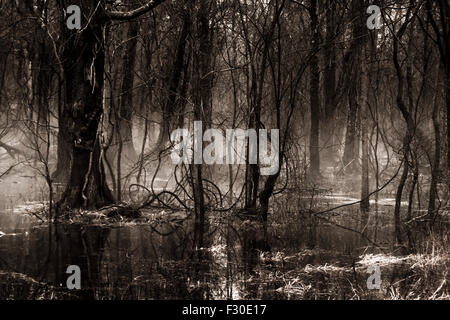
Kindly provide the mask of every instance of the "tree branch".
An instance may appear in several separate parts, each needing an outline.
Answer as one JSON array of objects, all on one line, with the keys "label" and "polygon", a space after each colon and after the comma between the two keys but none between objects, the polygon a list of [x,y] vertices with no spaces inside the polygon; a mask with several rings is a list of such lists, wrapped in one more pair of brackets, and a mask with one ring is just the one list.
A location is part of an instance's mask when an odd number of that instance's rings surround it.
[{"label": "tree branch", "polygon": [[9,155],[13,158],[15,158],[16,154],[23,155],[25,155],[25,153],[19,149],[12,146],[6,144],[0,141],[0,148],[3,148],[8,154]]},{"label": "tree branch", "polygon": [[117,20],[130,20],[134,18],[138,17],[150,11],[160,4],[166,0],[150,0],[148,3],[136,9],[129,11],[125,12],[117,11],[106,11],[106,14],[109,18]]}]

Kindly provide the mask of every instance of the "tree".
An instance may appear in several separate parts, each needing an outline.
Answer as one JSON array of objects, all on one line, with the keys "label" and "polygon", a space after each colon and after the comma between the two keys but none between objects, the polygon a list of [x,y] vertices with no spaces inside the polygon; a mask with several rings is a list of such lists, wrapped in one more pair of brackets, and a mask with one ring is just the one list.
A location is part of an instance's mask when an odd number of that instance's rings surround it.
[{"label": "tree", "polygon": [[322,142],[321,146],[323,156],[322,156],[321,160],[328,162],[332,164],[336,154],[338,153],[338,149],[336,148],[335,129],[336,124],[337,96],[336,80],[337,66],[336,43],[337,31],[337,7],[336,0],[326,0],[326,20],[325,43],[322,51],[324,64],[323,86],[324,94],[324,111],[321,117],[320,130],[320,138]]},{"label": "tree", "polygon": [[345,145],[343,157],[343,164],[347,172],[351,173],[355,173],[357,166],[359,151],[359,121],[360,111],[361,59],[365,24],[363,17],[364,12],[363,7],[363,1],[357,0],[352,0],[351,4],[352,24],[352,36],[351,45],[344,59],[345,68],[348,75],[345,82],[348,100],[347,127],[345,137]]},{"label": "tree", "polygon": [[320,102],[319,87],[320,79],[318,59],[319,45],[320,38],[318,17],[317,12],[317,0],[311,0],[309,10],[311,22],[310,24],[312,32],[311,43],[311,49],[313,53],[310,60],[310,98],[311,118],[310,141],[310,173],[312,180],[320,176],[320,148],[319,143],[320,121],[320,113],[321,107]]},{"label": "tree", "polygon": [[[62,50],[61,59],[64,71],[64,108],[63,112],[68,114],[69,119],[66,127],[60,128],[60,130],[67,130],[71,135],[71,163],[70,176],[66,189],[60,203],[62,207],[79,208],[97,208],[113,202],[113,197],[106,183],[102,158],[101,140],[99,133],[99,125],[103,110],[104,68],[105,54],[105,29],[108,19],[129,20],[145,13],[151,10],[164,1],[150,1],[146,4],[130,12],[106,11],[106,1],[93,2],[84,0],[71,1],[71,5],[78,5],[83,13],[90,20],[82,20],[82,28],[79,32],[75,30],[71,31],[63,26],[61,28],[64,46]],[[66,10],[67,1],[59,0],[59,10]]]},{"label": "tree", "polygon": [[[435,35],[435,39],[433,39],[436,43],[439,50],[441,61],[444,67],[445,75],[445,96],[447,120],[447,170],[450,171],[450,38],[450,9],[448,1],[442,0],[434,2],[437,8],[438,15],[433,10],[433,6],[432,1],[426,0],[426,8],[429,21],[431,24]],[[427,36],[431,36],[428,32]],[[449,186],[450,189],[450,182],[448,182]]]}]

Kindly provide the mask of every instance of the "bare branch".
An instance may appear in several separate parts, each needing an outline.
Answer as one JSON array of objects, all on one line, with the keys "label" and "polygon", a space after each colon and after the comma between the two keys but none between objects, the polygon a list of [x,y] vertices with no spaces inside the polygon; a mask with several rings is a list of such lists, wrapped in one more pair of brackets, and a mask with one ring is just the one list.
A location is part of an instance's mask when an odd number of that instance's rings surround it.
[{"label": "bare branch", "polygon": [[148,3],[136,9],[129,11],[125,12],[117,11],[106,11],[107,16],[111,18],[111,19],[120,20],[129,20],[135,18],[144,14],[150,11],[156,7],[160,4],[166,0],[150,0]]}]

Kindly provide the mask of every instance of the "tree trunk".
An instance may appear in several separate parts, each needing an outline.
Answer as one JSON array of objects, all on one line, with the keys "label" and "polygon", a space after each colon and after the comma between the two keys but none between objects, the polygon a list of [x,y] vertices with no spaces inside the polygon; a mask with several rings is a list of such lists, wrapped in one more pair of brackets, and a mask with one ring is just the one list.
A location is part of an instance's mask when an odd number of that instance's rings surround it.
[{"label": "tree trunk", "polygon": [[[65,110],[68,116],[67,126],[59,129],[66,130],[71,134],[70,145],[72,162],[69,181],[60,203],[61,207],[80,208],[97,208],[113,202],[113,198],[104,178],[104,171],[101,159],[101,150],[97,132],[103,109],[102,100],[104,80],[104,61],[105,57],[104,44],[104,20],[103,11],[97,8],[97,4],[93,2],[74,0],[73,4],[78,5],[85,16],[91,17],[89,24],[81,32],[68,30],[63,24],[62,29],[65,46],[62,55],[65,83]],[[63,0],[60,6],[65,9]]]},{"label": "tree trunk", "polygon": [[361,69],[361,54],[365,24],[362,16],[364,13],[362,6],[362,1],[358,0],[352,0],[352,43],[350,47],[347,66],[346,72],[350,73],[347,84],[348,88],[347,93],[349,106],[347,118],[347,128],[345,138],[345,145],[343,159],[343,164],[347,167],[345,171],[351,174],[356,171],[359,151],[358,132],[359,96],[360,79]]},{"label": "tree trunk", "polygon": [[[438,117],[439,109],[439,105],[437,99],[437,95],[435,95],[433,104],[432,119],[433,124],[435,141],[434,142],[434,159],[431,165],[431,180],[429,193],[428,214],[433,221],[436,214],[436,198],[438,194],[437,185],[438,181],[440,164],[441,150],[441,137],[439,121]],[[436,76],[439,78],[439,71]]]},{"label": "tree trunk", "polygon": [[319,31],[319,25],[317,13],[317,0],[311,0],[310,13],[311,22],[310,24],[313,35],[311,41],[311,49],[314,53],[310,60],[310,108],[311,116],[310,139],[310,176],[313,181],[320,176],[320,161],[319,138],[320,105],[319,86],[320,78],[317,51],[319,50],[319,42],[320,38]]},{"label": "tree trunk", "polygon": [[[448,175],[450,172],[450,40],[449,38],[450,34],[448,27],[450,24],[450,7],[448,1],[443,0],[439,1],[435,1],[427,0],[426,3],[427,14],[433,28],[436,37],[432,40],[437,44],[439,50],[441,61],[444,66],[445,72],[445,96],[447,116],[446,118],[447,126],[447,180],[448,189],[450,192],[450,178]],[[434,16],[434,10],[439,13],[437,17]],[[436,5],[436,10],[432,5]],[[426,36],[430,36],[428,32]]]},{"label": "tree trunk", "polygon": [[361,76],[362,82],[362,87],[361,97],[362,104],[361,109],[361,150],[362,154],[361,161],[361,199],[360,208],[363,215],[363,223],[367,224],[368,220],[368,212],[370,208],[369,191],[369,136],[368,132],[369,128],[369,103],[372,107],[376,104],[375,93],[376,95],[375,89],[371,84],[376,83],[374,63],[376,60],[376,52],[377,34],[376,30],[373,30],[370,35],[370,43],[366,46],[364,46],[364,52],[368,51],[370,55],[365,55],[366,57],[365,61],[371,61],[370,64],[364,63],[362,67],[363,73]]},{"label": "tree trunk", "polygon": [[57,150],[57,166],[52,178],[55,182],[64,184],[67,183],[69,177],[71,162],[71,147],[70,140],[71,138],[69,132],[64,128],[68,128],[68,115],[65,111],[64,99],[62,89],[63,91],[63,84],[61,79],[58,79],[58,123]]},{"label": "tree trunk", "polygon": [[133,87],[136,57],[137,36],[139,29],[139,23],[136,21],[130,21],[129,23],[127,35],[127,43],[123,59],[124,71],[120,92],[121,92],[119,104],[119,118],[117,121],[119,128],[114,131],[118,135],[116,142],[123,145],[122,148],[122,158],[133,163],[137,160],[137,155],[133,143],[132,125],[133,105]]},{"label": "tree trunk", "polygon": [[[180,115],[184,112],[183,108],[177,108],[177,100],[184,100],[178,105],[182,106],[186,104],[185,100],[181,92],[179,90],[183,91],[183,84],[180,90],[180,84],[183,73],[184,73],[184,79],[188,78],[186,71],[187,71],[186,64],[186,59],[185,55],[188,35],[191,29],[191,19],[190,12],[186,11],[184,14],[183,25],[177,45],[176,52],[173,63],[170,67],[171,69],[171,76],[168,88],[167,97],[162,109],[162,122],[156,146],[158,152],[164,149],[166,144],[169,139],[171,128],[173,125],[177,125],[181,121],[173,121],[181,118],[173,116],[176,114]],[[180,95],[182,99],[177,99]]]},{"label": "tree trunk", "polygon": [[335,43],[336,29],[336,0],[327,0],[326,27],[326,43],[323,52],[323,56],[325,64],[323,80],[324,100],[324,112],[321,118],[320,131],[320,136],[322,148],[322,163],[325,161],[331,165],[333,165],[335,156],[338,152],[334,137],[334,130],[335,124],[334,119],[337,106],[336,91],[336,51],[334,41]]},{"label": "tree trunk", "polygon": [[403,99],[404,85],[404,77],[402,69],[399,62],[398,51],[398,43],[402,38],[406,30],[409,18],[410,11],[408,11],[405,23],[400,28],[393,38],[393,60],[397,78],[397,90],[396,105],[404,119],[407,127],[407,131],[403,141],[403,171],[397,190],[394,212],[394,230],[396,242],[397,245],[402,245],[401,222],[401,202],[403,189],[408,177],[409,166],[408,157],[410,150],[410,145],[414,139],[416,128],[414,121],[411,115],[411,110],[408,110]]},{"label": "tree trunk", "polygon": [[408,177],[409,167],[407,154],[409,149],[409,144],[407,143],[409,139],[408,134],[404,139],[404,145],[403,143],[404,152],[405,156],[403,166],[403,170],[397,189],[395,201],[394,216],[394,229],[395,241],[397,245],[403,245],[401,225],[402,224],[401,219],[401,205],[402,195],[405,184]]},{"label": "tree trunk", "polygon": [[[192,100],[194,105],[194,121],[202,121],[202,125],[200,131],[194,134],[202,137],[205,129],[211,126],[211,102],[210,98],[212,86],[211,73],[212,37],[212,30],[209,26],[208,0],[200,0],[197,15],[197,21],[198,29],[196,30],[198,41],[196,48],[197,54],[194,55],[193,66],[194,70],[193,81],[194,85],[192,94],[193,96]],[[203,182],[203,176],[204,172],[202,164],[196,163],[191,166],[194,200],[195,221],[194,240],[194,248],[199,249],[204,246],[204,234],[208,228],[207,224]],[[194,141],[194,152],[201,150],[198,145],[203,145],[202,138]],[[200,155],[203,160],[203,153]]]},{"label": "tree trunk", "polygon": [[[368,122],[366,116],[364,116],[362,122],[361,136],[362,154],[361,160],[362,164],[361,171],[362,175],[361,180],[361,199],[360,208],[364,215],[367,215],[370,206],[369,203],[369,145],[367,127]],[[365,114],[366,110],[363,111]]]}]

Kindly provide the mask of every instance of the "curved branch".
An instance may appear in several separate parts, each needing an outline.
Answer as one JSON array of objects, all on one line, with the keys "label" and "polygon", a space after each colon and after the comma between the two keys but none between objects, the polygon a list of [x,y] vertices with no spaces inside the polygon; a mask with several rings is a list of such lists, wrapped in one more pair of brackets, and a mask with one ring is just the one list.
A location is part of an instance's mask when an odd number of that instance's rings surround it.
[{"label": "curved branch", "polygon": [[166,0],[149,0],[148,3],[136,9],[129,11],[125,12],[117,11],[106,11],[106,14],[109,18],[117,20],[130,20],[134,18],[138,17],[150,11],[156,7],[160,4]]}]

